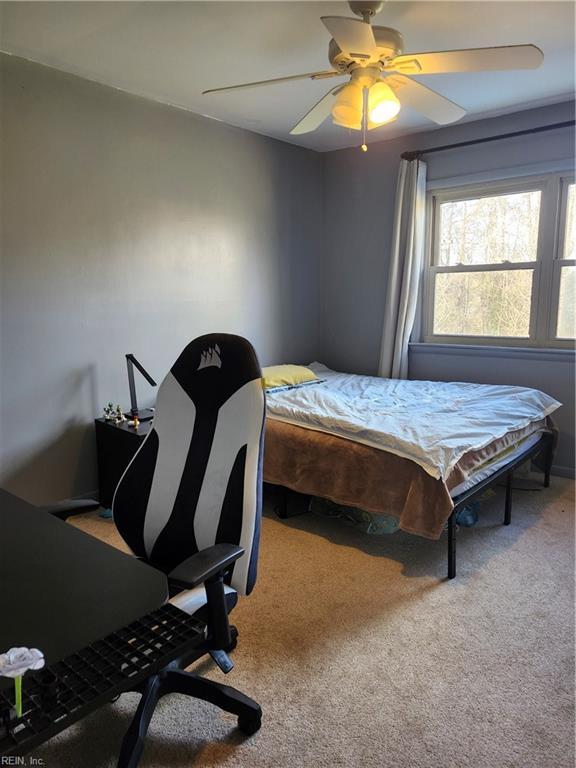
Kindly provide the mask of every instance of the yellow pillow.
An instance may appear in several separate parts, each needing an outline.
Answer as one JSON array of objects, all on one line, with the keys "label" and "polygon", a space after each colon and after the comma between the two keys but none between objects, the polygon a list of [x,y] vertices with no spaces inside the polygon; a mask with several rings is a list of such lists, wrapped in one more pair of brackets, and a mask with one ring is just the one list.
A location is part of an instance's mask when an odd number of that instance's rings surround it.
[{"label": "yellow pillow", "polygon": [[276,365],[276,366],[263,367],[262,371],[264,383],[264,387],[267,389],[285,386],[294,386],[305,383],[316,381],[318,378],[312,370],[304,366],[294,365]]}]

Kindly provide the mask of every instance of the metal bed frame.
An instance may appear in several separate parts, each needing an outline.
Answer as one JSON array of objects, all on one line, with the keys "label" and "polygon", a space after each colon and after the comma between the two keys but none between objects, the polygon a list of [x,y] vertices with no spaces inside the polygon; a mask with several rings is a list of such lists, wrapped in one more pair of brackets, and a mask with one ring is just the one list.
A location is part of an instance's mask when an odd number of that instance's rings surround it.
[{"label": "metal bed frame", "polygon": [[[456,520],[458,513],[481,494],[504,477],[506,481],[506,488],[503,525],[511,524],[512,500],[512,482],[514,470],[537,455],[543,453],[544,457],[543,465],[544,479],[543,487],[547,488],[550,484],[550,477],[556,439],[555,432],[544,432],[539,441],[483,480],[454,498],[454,507],[446,525],[447,533],[447,579],[453,579],[456,575],[456,535],[458,526]],[[309,496],[292,491],[282,486],[275,486],[281,491],[276,508],[277,515],[283,520],[309,511]],[[290,495],[294,502],[287,503]]]},{"label": "metal bed frame", "polygon": [[520,454],[512,461],[494,472],[485,479],[457,496],[453,499],[454,508],[447,522],[447,540],[448,546],[447,567],[447,579],[453,579],[456,575],[456,538],[457,526],[456,519],[458,512],[488,488],[504,477],[506,478],[506,487],[503,524],[508,526],[511,522],[512,502],[512,482],[514,470],[538,454],[544,452],[544,481],[543,485],[546,489],[550,484],[550,478],[555,442],[555,434],[551,432],[545,432],[537,443]]}]

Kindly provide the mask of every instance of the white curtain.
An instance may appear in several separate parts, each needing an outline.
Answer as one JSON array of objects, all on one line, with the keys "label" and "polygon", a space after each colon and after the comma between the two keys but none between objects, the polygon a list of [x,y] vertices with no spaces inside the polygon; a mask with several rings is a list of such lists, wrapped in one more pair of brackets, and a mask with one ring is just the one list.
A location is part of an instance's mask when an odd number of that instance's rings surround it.
[{"label": "white curtain", "polygon": [[414,323],[422,268],[425,236],[426,186],[426,164],[421,159],[411,160],[401,160],[398,177],[391,249],[379,370],[381,376],[389,378],[406,378],[408,373],[408,344]]}]

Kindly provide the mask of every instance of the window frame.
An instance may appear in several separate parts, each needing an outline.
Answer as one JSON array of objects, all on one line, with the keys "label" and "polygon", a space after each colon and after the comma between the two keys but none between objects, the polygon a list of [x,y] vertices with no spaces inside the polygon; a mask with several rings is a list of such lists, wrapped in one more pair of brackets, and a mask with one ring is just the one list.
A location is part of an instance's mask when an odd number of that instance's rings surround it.
[{"label": "window frame", "polygon": [[574,175],[564,175],[560,180],[560,197],[558,209],[559,213],[557,247],[552,270],[551,281],[552,285],[550,311],[549,316],[548,334],[557,341],[561,341],[573,346],[574,340],[555,336],[557,330],[560,292],[560,285],[562,268],[568,266],[576,266],[576,259],[564,259],[565,238],[568,224],[567,213],[568,193],[570,185],[575,185]]},{"label": "window frame", "polygon": [[[561,267],[576,265],[576,259],[562,259],[566,229],[566,213],[569,184],[574,184],[574,173],[560,172],[482,182],[429,190],[427,196],[426,258],[423,278],[421,339],[424,343],[545,348],[574,348],[575,340],[555,337],[559,304]],[[528,262],[507,262],[495,264],[440,266],[437,262],[440,222],[439,209],[440,203],[498,196],[537,190],[541,193],[536,259]],[[459,273],[516,270],[533,269],[532,291],[530,309],[529,336],[520,337],[433,334],[434,307],[436,274],[444,273]]]}]

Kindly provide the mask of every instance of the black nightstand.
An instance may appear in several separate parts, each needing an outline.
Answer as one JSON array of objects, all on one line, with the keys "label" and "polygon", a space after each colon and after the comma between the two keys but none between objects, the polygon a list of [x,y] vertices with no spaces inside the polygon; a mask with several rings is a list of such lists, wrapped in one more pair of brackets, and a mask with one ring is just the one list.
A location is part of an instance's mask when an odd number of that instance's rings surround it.
[{"label": "black nightstand", "polygon": [[151,428],[152,421],[141,422],[137,430],[125,422],[118,424],[101,418],[95,420],[100,502],[103,507],[111,508],[113,495],[121,476]]}]

